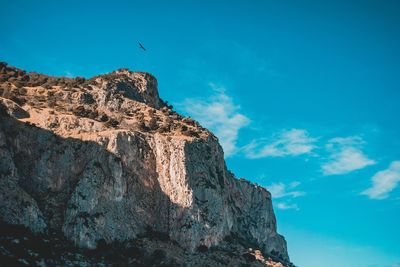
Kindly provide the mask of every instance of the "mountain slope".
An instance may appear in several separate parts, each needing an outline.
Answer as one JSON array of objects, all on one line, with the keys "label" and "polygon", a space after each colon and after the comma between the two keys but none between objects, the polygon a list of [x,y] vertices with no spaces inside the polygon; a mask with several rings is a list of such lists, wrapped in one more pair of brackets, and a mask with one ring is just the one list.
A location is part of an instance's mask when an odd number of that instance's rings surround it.
[{"label": "mountain slope", "polygon": [[[26,72],[0,63],[0,175],[0,215],[3,225],[24,225],[42,239],[46,237],[56,243],[54,236],[71,243],[71,248],[94,249],[117,243],[124,244],[124,248],[129,248],[128,242],[146,239],[150,244],[143,254],[155,248],[160,249],[159,241],[165,246],[162,251],[174,259],[174,265],[204,265],[209,259],[198,259],[199,252],[214,253],[216,258],[221,257],[223,251],[230,247],[232,263],[250,260],[253,264],[266,263],[262,255],[289,265],[289,259],[284,238],[277,233],[270,192],[245,180],[238,180],[226,169],[222,150],[215,136],[192,119],[180,116],[158,97],[157,80],[148,73],[134,72],[123,69],[89,79],[56,77]],[[56,261],[66,263],[66,258],[55,253]]]}]

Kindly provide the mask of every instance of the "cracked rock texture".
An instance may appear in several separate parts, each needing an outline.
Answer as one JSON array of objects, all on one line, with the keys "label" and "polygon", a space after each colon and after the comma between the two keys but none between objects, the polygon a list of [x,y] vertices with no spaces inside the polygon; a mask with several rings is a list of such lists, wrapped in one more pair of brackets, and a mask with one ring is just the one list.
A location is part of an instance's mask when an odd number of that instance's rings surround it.
[{"label": "cracked rock texture", "polygon": [[59,232],[77,247],[94,250],[100,242],[110,243],[134,240],[152,231],[168,236],[170,243],[183,248],[189,253],[195,253],[201,248],[217,247],[229,240],[257,249],[265,256],[290,265],[285,239],[277,233],[276,221],[269,191],[242,179],[237,179],[226,168],[222,149],[214,135],[191,118],[185,118],[174,112],[170,106],[159,98],[156,79],[148,73],[134,72],[123,69],[89,79],[56,77],[26,72],[0,62],[0,216],[3,223],[14,225],[24,225],[34,233],[45,235],[52,232]]}]

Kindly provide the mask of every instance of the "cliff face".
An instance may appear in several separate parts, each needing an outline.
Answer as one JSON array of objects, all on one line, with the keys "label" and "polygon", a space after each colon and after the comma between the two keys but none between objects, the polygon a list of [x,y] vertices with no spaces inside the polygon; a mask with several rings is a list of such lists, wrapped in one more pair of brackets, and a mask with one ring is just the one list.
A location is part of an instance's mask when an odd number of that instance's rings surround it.
[{"label": "cliff face", "polygon": [[194,255],[199,249],[218,247],[228,242],[259,249],[265,255],[289,265],[289,259],[284,238],[277,233],[270,192],[247,181],[237,179],[226,169],[222,150],[215,136],[192,119],[181,117],[159,98],[156,79],[149,74],[120,70],[86,80],[82,78],[57,78],[19,70],[2,63],[0,67],[0,216],[3,223],[14,225],[24,225],[33,232],[42,235],[58,231],[77,247],[94,249],[102,242],[108,243],[138,239],[149,233],[162,233],[175,245]]}]

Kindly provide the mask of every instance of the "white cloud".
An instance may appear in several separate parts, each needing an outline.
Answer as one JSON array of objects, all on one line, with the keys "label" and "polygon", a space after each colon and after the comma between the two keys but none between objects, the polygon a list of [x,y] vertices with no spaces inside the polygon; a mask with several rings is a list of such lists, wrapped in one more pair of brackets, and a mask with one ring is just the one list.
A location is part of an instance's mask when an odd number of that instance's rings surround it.
[{"label": "white cloud", "polygon": [[245,153],[248,158],[278,157],[289,156],[296,156],[311,153],[315,146],[316,138],[312,138],[306,130],[300,129],[292,129],[283,131],[278,134],[276,134],[273,141],[265,144],[265,141],[254,141],[245,147]]},{"label": "white cloud", "polygon": [[329,161],[328,161],[321,166],[324,175],[334,175],[347,173],[356,170],[361,169],[367,166],[372,165],[376,163],[374,160],[370,159],[365,155],[361,149],[364,142],[361,137],[357,136],[353,136],[351,137],[342,138],[340,137],[334,138],[328,141],[326,147],[330,155]]},{"label": "white cloud", "polygon": [[295,181],[288,184],[287,185],[283,183],[278,183],[270,184],[272,185],[266,187],[267,189],[271,194],[274,199],[281,199],[280,201],[275,204],[276,208],[281,209],[292,209],[299,210],[298,204],[292,203],[293,199],[307,194],[303,191],[294,190],[300,185],[300,182]]},{"label": "white cloud", "polygon": [[302,191],[291,190],[293,189],[300,185],[300,183],[298,182],[293,182],[288,185],[286,185],[283,183],[276,183],[272,184],[269,186],[267,186],[268,191],[270,192],[273,198],[291,197],[295,198],[297,197],[304,196],[306,193]]},{"label": "white cloud", "polygon": [[65,76],[69,78],[72,78],[76,76],[71,72],[69,71],[65,71]]},{"label": "white cloud", "polygon": [[280,202],[276,204],[276,206],[278,209],[289,210],[287,209],[292,209],[299,210],[298,206],[297,205],[297,204],[292,203]]},{"label": "white cloud", "polygon": [[400,181],[400,161],[393,161],[387,169],[377,172],[372,178],[372,187],[362,192],[361,194],[366,195],[372,199],[383,199],[389,197],[388,193],[396,188]]},{"label": "white cloud", "polygon": [[192,117],[200,122],[205,127],[211,129],[218,138],[224,150],[225,156],[228,157],[236,153],[238,149],[237,144],[238,134],[239,130],[248,125],[250,121],[247,117],[239,112],[241,106],[235,105],[231,97],[226,94],[224,88],[219,87],[212,83],[210,83],[211,88],[214,90],[215,94],[206,100],[196,99],[186,99],[180,106]]}]

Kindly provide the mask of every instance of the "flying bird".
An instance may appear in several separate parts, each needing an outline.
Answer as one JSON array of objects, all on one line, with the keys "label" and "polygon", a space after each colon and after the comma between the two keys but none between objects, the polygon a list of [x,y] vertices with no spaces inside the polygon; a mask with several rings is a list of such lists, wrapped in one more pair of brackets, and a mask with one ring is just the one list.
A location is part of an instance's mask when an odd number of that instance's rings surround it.
[{"label": "flying bird", "polygon": [[139,42],[138,43],[140,48],[144,50],[145,51],[146,51],[145,47]]}]

